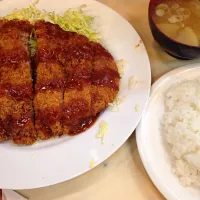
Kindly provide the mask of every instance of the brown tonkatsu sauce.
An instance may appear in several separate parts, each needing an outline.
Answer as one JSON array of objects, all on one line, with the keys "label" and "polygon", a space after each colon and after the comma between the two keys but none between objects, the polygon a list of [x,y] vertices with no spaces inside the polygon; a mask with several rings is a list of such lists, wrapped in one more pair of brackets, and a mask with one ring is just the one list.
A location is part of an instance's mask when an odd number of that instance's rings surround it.
[{"label": "brown tonkatsu sauce", "polygon": [[40,58],[40,62],[46,62],[55,61],[55,60],[61,63],[62,63],[60,59],[64,55],[66,54],[66,48],[64,48],[61,46],[62,47],[58,47],[51,49],[50,49],[47,47],[49,46],[45,47],[41,49],[38,51],[38,55],[36,55]]},{"label": "brown tonkatsu sauce", "polygon": [[119,86],[116,82],[115,79],[119,79],[120,77],[118,72],[114,70],[109,68],[105,68],[105,69],[98,71],[94,71],[92,79],[92,82],[94,85],[105,86],[109,87],[115,90],[119,90]]},{"label": "brown tonkatsu sauce", "polygon": [[35,87],[35,94],[37,94],[39,92],[44,92],[48,90],[59,90],[64,88],[65,86],[65,81],[63,80],[50,80],[52,81],[48,81],[41,83],[43,84],[36,84]]},{"label": "brown tonkatsu sauce", "polygon": [[79,125],[73,126],[71,127],[71,131],[69,133],[70,136],[74,136],[84,132],[90,128],[95,123],[99,116],[99,114],[95,115],[97,116],[93,116],[85,119],[78,124]]},{"label": "brown tonkatsu sauce", "polygon": [[13,128],[21,128],[25,127],[28,122],[32,120],[33,117],[31,116],[23,116],[22,118],[18,120],[14,120],[13,118],[12,123]]},{"label": "brown tonkatsu sauce", "polygon": [[88,43],[81,45],[75,45],[71,47],[68,53],[70,56],[70,57],[78,60],[83,59],[87,60],[88,59],[92,59],[93,52],[92,51],[91,45]]},{"label": "brown tonkatsu sauce", "polygon": [[110,59],[113,60],[113,58],[111,54],[104,48],[103,47],[100,43],[93,43],[93,47],[95,52],[95,57],[98,58]]},{"label": "brown tonkatsu sauce", "polygon": [[[82,117],[83,116],[87,115],[88,111],[88,110],[87,106],[88,108],[87,102],[82,98],[80,97],[76,99],[73,99],[67,104],[63,106],[63,122],[66,124],[73,123],[77,124],[76,123],[78,119]],[[73,120],[75,119],[74,118],[78,116],[77,120]]]},{"label": "brown tonkatsu sauce", "polygon": [[58,110],[60,109],[54,108],[50,109],[51,110],[47,109],[43,109],[41,112],[40,110],[38,114],[38,118],[45,126],[49,126],[53,124],[57,121],[61,119],[62,117],[62,113]]},{"label": "brown tonkatsu sauce", "polygon": [[89,83],[90,81],[90,79],[88,78],[79,78],[81,79],[75,78],[70,78],[72,79],[68,79],[65,83],[65,89],[78,89],[79,91],[83,89],[84,85],[84,83]]},{"label": "brown tonkatsu sauce", "polygon": [[89,78],[85,77],[81,78],[72,78],[65,81],[66,80],[54,80],[46,82],[47,83],[37,84],[35,86],[35,94],[37,94],[39,92],[44,92],[48,90],[53,90],[53,91],[57,90],[66,89],[73,89],[75,88],[79,90],[82,90],[83,86],[83,83],[87,83],[91,80]]},{"label": "brown tonkatsu sauce", "polygon": [[41,31],[37,33],[37,38],[42,38],[44,37],[48,39],[56,38],[63,39],[68,39],[71,35],[73,33],[69,32],[66,32],[62,30],[59,26],[60,25],[49,23],[51,22],[49,22],[40,21],[35,24],[35,29],[41,30]]},{"label": "brown tonkatsu sauce", "polygon": [[[41,120],[44,126],[43,125],[43,129],[46,129],[46,131],[50,130],[46,127],[48,127],[56,122],[56,121],[61,119],[62,117],[62,113],[55,109],[51,109],[50,111],[48,110],[44,110],[40,112],[39,116],[39,120]],[[69,133],[71,136],[79,134],[85,131],[91,127],[96,121],[99,115],[98,113],[96,116],[89,117],[73,124],[70,123],[71,129]],[[18,120],[17,124],[21,125],[22,128],[23,124],[24,123],[27,121],[25,120],[29,118],[25,118],[20,121],[20,123]],[[70,110],[68,109],[63,109],[64,112],[70,112]],[[83,110],[83,106],[80,106],[80,113],[79,113],[81,116],[81,110]],[[72,112],[71,115],[73,115]],[[69,114],[68,116],[70,116]]]},{"label": "brown tonkatsu sauce", "polygon": [[16,98],[14,99],[19,101],[22,100],[30,99],[30,98],[32,95],[32,91],[31,86],[27,85],[27,86],[22,85],[18,86],[13,86],[9,84],[4,84],[6,85],[1,85],[0,90],[0,96],[2,96],[6,94],[7,95]]},{"label": "brown tonkatsu sauce", "polygon": [[[28,61],[29,58],[27,52],[23,49],[15,49],[12,51],[7,52],[0,49],[0,66],[11,65],[9,64],[13,65],[11,64],[17,64],[22,61]],[[16,67],[18,66],[16,65],[15,65]]]},{"label": "brown tonkatsu sauce", "polygon": [[17,86],[15,87],[10,87],[8,91],[8,95],[9,95],[15,98],[15,99],[21,101],[19,100],[24,100],[32,98],[32,90],[30,86]]}]

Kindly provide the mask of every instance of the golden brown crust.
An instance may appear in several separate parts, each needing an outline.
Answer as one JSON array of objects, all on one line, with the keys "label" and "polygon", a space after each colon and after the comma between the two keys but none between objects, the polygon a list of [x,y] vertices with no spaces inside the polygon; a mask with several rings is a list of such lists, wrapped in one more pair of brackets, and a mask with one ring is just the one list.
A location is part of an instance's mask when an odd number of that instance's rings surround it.
[{"label": "golden brown crust", "polygon": [[[38,44],[37,55],[36,54],[38,64],[37,69],[37,77],[41,75],[43,85],[47,79],[47,75],[50,79],[49,80],[48,88],[50,87],[57,92],[55,98],[58,99],[60,103],[53,105],[46,100],[46,104],[44,104],[44,99],[49,98],[48,96],[44,96],[44,90],[38,99],[36,95],[35,101],[35,107],[40,107],[40,110],[45,110],[46,112],[50,112],[51,108],[56,109],[60,113],[59,116],[62,114],[62,121],[59,117],[58,119],[53,121],[57,128],[61,124],[58,135],[67,134],[70,129],[69,125],[78,123],[80,118],[88,116],[90,112],[91,103],[90,92],[90,78],[92,66],[92,52],[91,48],[83,45],[84,43],[88,43],[88,39],[86,37],[70,32],[66,32],[56,25],[46,22],[41,21],[36,23],[35,27],[36,31],[36,35]],[[49,128],[54,124],[48,124],[46,129],[41,130],[39,136],[43,132],[43,137],[39,138],[44,139],[57,135]],[[63,72],[57,73],[58,72],[53,72],[50,66],[50,63],[55,63],[60,66],[63,70]],[[43,69],[43,73],[38,73],[39,68],[41,63],[45,63],[46,69]],[[59,79],[63,85],[59,90],[54,83],[58,83]],[[36,128],[39,123],[37,119],[37,113],[36,116]],[[36,100],[41,102],[40,105],[36,105]],[[58,69],[57,68],[54,64],[54,69]],[[56,75],[57,74],[57,78],[52,74]],[[54,98],[52,95],[51,93],[51,98]],[[76,57],[78,53],[79,57]],[[60,77],[63,75],[64,73],[64,77]],[[64,78],[64,82],[62,81]],[[44,135],[48,135],[45,137]]]},{"label": "golden brown crust", "polygon": [[37,139],[37,135],[34,127],[33,118],[33,113],[32,100],[33,96],[30,59],[28,45],[29,36],[31,32],[32,28],[29,22],[23,21],[0,21],[0,89],[0,141],[11,139],[18,144],[24,144],[29,145],[34,143]]},{"label": "golden brown crust", "polygon": [[71,32],[67,32],[63,30],[57,25],[42,21],[37,22],[34,27],[37,40],[37,49],[34,63],[37,63],[34,67],[35,72],[34,95],[32,90],[33,82],[31,76],[31,61],[28,42],[32,27],[27,21],[0,21],[0,141],[11,139],[18,144],[24,144],[28,145],[34,143],[38,137],[41,139],[47,139],[65,134],[73,135],[87,129],[95,120],[95,116],[106,108],[109,102],[113,101],[117,94],[119,89],[119,74],[113,58],[109,52],[98,43],[91,42],[84,36]]},{"label": "golden brown crust", "polygon": [[66,64],[65,65],[65,70],[67,75],[67,79],[64,96],[63,108],[63,121],[64,133],[67,134],[70,132],[70,126],[78,124],[82,120],[90,115],[91,107],[91,80],[92,66],[93,52],[92,47],[87,40],[85,44],[81,44],[69,45],[68,47]]},{"label": "golden brown crust", "polygon": [[92,85],[91,93],[92,97],[92,105],[91,114],[94,115],[102,111],[107,107],[109,102],[112,102],[115,98],[119,90],[119,84],[120,78],[116,64],[112,56],[111,55],[101,44],[97,43],[93,43],[94,56],[93,61]]},{"label": "golden brown crust", "polygon": [[[35,126],[38,133],[39,138],[43,140],[48,139],[52,137],[59,136],[63,134],[62,125],[62,113],[63,93],[64,89],[63,84],[64,84],[65,76],[63,67],[62,62],[64,62],[65,49],[60,46],[58,40],[54,39],[55,40],[48,39],[44,33],[49,31],[46,23],[41,22],[37,22],[35,26],[35,33],[37,38],[36,67],[36,73],[35,96],[34,100],[35,116]],[[49,26],[52,26],[48,22]]]}]

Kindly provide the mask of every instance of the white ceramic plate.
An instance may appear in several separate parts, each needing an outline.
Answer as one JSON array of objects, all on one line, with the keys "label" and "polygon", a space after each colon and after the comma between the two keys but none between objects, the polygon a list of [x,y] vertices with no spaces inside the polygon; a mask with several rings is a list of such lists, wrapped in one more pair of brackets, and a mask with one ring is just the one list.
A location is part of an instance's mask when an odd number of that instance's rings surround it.
[{"label": "white ceramic plate", "polygon": [[137,143],[139,150],[140,155],[142,159],[144,165],[150,177],[154,183],[157,187],[168,200],[200,200],[200,190],[187,187],[183,187],[176,176],[172,172],[171,163],[169,154],[166,149],[163,138],[163,133],[161,129],[162,127],[161,123],[163,118],[164,110],[164,94],[167,89],[173,84],[179,81],[188,80],[200,77],[200,64],[194,64],[176,69],[168,73],[162,77],[153,85],[152,90],[151,96],[149,102],[142,119],[136,131],[137,137]]},{"label": "white ceramic plate", "polygon": [[[22,147],[16,146],[8,142],[0,144],[0,188],[15,189],[21,189],[36,188],[54,184],[68,180],[90,170],[90,164],[91,160],[95,161],[94,166],[99,164],[111,155],[126,141],[138,124],[149,96],[151,77],[149,60],[143,42],[136,49],[136,45],[140,42],[140,37],[129,23],[114,11],[99,2],[87,0],[75,0],[71,1],[61,0],[54,0],[49,3],[49,0],[39,0],[38,8],[50,11],[54,10],[58,13],[64,12],[67,8],[75,8],[83,4],[87,5],[85,12],[90,15],[95,16],[95,22],[98,31],[102,34],[103,38],[102,43],[112,54],[116,60],[123,59],[127,61],[125,73],[121,81],[122,88],[119,95],[121,97],[127,97],[119,107],[120,112],[111,112],[109,108],[102,114],[94,126],[86,132],[77,136],[71,138],[65,137],[44,142],[40,142],[36,145],[28,147]],[[27,7],[30,1],[26,0],[4,0],[0,2],[0,14],[4,15],[16,8]],[[99,129],[99,125],[102,120],[108,122],[108,130],[104,146],[101,142],[101,139],[97,139],[95,136]],[[132,91],[128,91],[128,81],[131,76],[136,76],[139,81]],[[135,111],[135,104],[139,104],[139,112]]]}]

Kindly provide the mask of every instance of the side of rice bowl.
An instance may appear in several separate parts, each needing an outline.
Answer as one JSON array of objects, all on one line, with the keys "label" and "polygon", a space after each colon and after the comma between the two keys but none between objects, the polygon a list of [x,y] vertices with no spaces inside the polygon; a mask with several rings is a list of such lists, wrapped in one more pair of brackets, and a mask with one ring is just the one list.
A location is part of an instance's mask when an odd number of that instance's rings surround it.
[{"label": "side of rice bowl", "polygon": [[155,185],[165,197],[166,199],[175,200],[186,200],[190,199],[195,200],[199,200],[200,196],[200,131],[200,72],[199,63],[195,63],[186,66],[180,67],[165,74],[153,84],[150,98],[144,114],[136,131],[136,136],[139,153],[145,168],[148,174]]}]

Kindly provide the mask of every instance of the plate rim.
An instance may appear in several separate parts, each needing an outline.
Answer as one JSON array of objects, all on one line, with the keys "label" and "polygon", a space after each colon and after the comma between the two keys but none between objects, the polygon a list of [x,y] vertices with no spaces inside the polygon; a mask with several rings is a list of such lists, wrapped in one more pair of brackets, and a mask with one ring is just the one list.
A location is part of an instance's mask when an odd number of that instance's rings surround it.
[{"label": "plate rim", "polygon": [[168,72],[162,76],[157,80],[154,82],[151,88],[151,91],[148,103],[146,107],[144,113],[143,111],[143,116],[140,121],[136,129],[136,141],[140,157],[142,161],[144,167],[149,177],[154,185],[161,193],[166,199],[175,200],[180,200],[178,197],[171,193],[169,188],[166,187],[160,179],[156,176],[155,177],[155,172],[153,169],[152,165],[146,160],[146,155],[148,155],[144,152],[140,141],[145,137],[141,137],[142,133],[142,129],[143,119],[145,115],[151,101],[155,96],[155,93],[158,88],[171,76],[171,77],[174,76],[174,77],[179,74],[184,73],[187,71],[194,70],[198,68],[200,69],[200,63],[197,62],[195,63],[183,65],[180,67],[178,67]]}]

